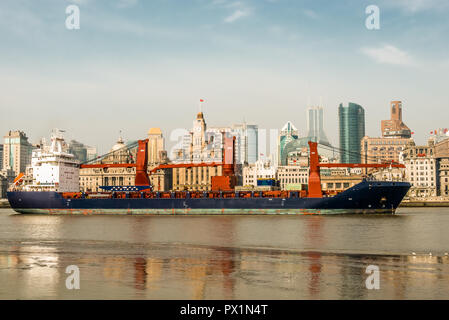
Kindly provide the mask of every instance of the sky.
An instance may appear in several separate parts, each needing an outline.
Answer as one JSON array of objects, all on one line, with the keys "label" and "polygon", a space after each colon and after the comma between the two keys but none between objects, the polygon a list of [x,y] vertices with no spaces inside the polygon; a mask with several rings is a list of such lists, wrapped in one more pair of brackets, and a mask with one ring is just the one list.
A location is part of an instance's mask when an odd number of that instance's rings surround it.
[{"label": "sky", "polygon": [[[33,143],[49,135],[53,128],[66,129],[66,139],[75,139],[98,148],[100,152],[107,152],[122,133],[125,140],[145,138],[149,127],[161,127],[170,149],[170,134],[177,128],[190,129],[198,109],[199,99],[204,99],[203,109],[208,126],[227,126],[245,121],[258,124],[260,129],[280,129],[288,121],[292,121],[302,136],[306,135],[306,110],[308,105],[322,103],[325,110],[325,131],[331,142],[338,147],[338,104],[351,102],[358,103],[365,108],[367,136],[380,136],[380,121],[389,118],[389,103],[393,100],[403,100],[403,120],[411,128],[418,143],[426,143],[430,130],[449,127],[449,0],[341,0],[337,1],[301,0],[1,0],[0,8],[0,133],[18,129],[25,131]],[[365,27],[366,9],[371,4],[379,7],[380,29],[371,31]],[[77,5],[80,11],[80,30],[66,29],[66,8],[70,5]]]}]

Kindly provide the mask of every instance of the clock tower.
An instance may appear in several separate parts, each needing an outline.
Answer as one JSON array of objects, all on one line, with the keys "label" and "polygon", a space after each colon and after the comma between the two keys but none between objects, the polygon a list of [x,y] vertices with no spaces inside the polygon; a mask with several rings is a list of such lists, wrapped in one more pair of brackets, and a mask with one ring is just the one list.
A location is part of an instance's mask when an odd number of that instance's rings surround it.
[{"label": "clock tower", "polygon": [[202,112],[199,112],[196,118],[193,123],[192,146],[193,156],[193,160],[196,161],[202,161],[201,156],[203,152],[204,148],[206,144],[206,123]]}]

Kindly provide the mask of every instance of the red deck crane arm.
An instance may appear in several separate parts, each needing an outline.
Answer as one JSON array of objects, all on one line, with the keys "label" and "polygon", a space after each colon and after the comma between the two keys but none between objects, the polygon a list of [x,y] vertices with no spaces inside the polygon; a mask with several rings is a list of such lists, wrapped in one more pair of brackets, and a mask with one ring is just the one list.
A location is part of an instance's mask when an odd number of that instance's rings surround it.
[{"label": "red deck crane arm", "polygon": [[403,164],[375,164],[343,163],[319,163],[319,156],[317,147],[318,143],[310,141],[309,140],[310,162],[309,182],[308,187],[308,196],[314,198],[322,198],[322,192],[320,176],[320,167],[334,168],[335,167],[362,168],[387,168],[391,167],[398,168],[406,168]]}]

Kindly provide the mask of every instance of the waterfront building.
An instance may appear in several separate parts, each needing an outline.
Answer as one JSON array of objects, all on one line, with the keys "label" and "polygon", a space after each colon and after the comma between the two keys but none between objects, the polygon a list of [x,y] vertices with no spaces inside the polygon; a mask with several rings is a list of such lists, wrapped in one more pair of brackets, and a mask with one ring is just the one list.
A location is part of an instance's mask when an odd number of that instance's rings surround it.
[{"label": "waterfront building", "polygon": [[341,163],[361,163],[361,141],[365,134],[365,114],[364,109],[360,105],[350,102],[347,106],[339,105],[338,113],[339,115],[339,128],[340,148],[342,152],[341,157]]},{"label": "waterfront building", "polygon": [[308,148],[306,147],[302,147],[298,150],[296,149],[289,152],[288,153],[289,149],[287,149],[287,165],[290,166],[299,166],[308,167],[309,165],[309,161]]},{"label": "waterfront building", "polygon": [[293,189],[302,190],[304,185],[308,184],[308,180],[309,168],[295,165],[291,166],[279,166],[277,172],[277,179],[279,183],[281,190]]},{"label": "waterfront building", "polygon": [[31,164],[31,159],[33,147],[25,133],[21,131],[10,131],[4,136],[3,159],[3,169],[12,169],[16,177],[21,173],[25,173],[26,167]]},{"label": "waterfront building", "polygon": [[172,155],[172,163],[203,163],[222,162],[222,135],[230,131],[229,127],[223,132],[220,132],[224,130],[217,128],[211,128],[206,132],[207,126],[203,113],[199,112],[193,122],[193,128],[189,133],[183,136],[181,148],[175,149]]},{"label": "waterfront building", "polygon": [[3,167],[3,151],[4,149],[3,144],[0,144],[0,171]]},{"label": "waterfront building", "polygon": [[445,139],[440,141],[435,144],[435,156],[437,163],[438,172],[437,177],[437,195],[442,196],[449,197],[449,137]]},{"label": "waterfront building", "polygon": [[297,128],[289,121],[283,126],[279,135],[278,144],[278,165],[283,166],[287,165],[287,154],[285,150],[286,146],[291,142],[298,139],[299,136]]},{"label": "waterfront building", "polygon": [[260,158],[256,163],[247,165],[243,167],[243,174],[242,172],[243,180],[243,186],[252,186],[257,187],[257,179],[276,179],[276,167],[269,161],[265,162]]},{"label": "waterfront building", "polygon": [[214,176],[219,176],[223,175],[223,166],[217,166],[215,167],[202,167],[180,168],[173,168],[172,175],[173,186],[173,190],[180,191],[186,190],[187,191],[204,191],[211,190],[211,178]]},{"label": "waterfront building", "polygon": [[0,199],[5,199],[7,197],[8,183],[7,178],[0,174]]},{"label": "waterfront building", "polygon": [[166,161],[165,142],[162,132],[160,128],[151,128],[148,132],[148,162],[149,166],[155,166],[162,163]]},{"label": "waterfront building", "polygon": [[430,133],[435,140],[435,143],[438,143],[448,138],[449,136],[449,129],[447,128],[440,128],[436,130],[432,130]]},{"label": "waterfront building", "polygon": [[449,158],[442,158],[438,159],[438,173],[439,173],[437,182],[438,184],[438,195],[448,197],[449,195]]},{"label": "waterfront building", "polygon": [[411,130],[403,123],[402,118],[402,101],[391,101],[390,106],[390,120],[381,120],[381,127],[382,137],[389,138],[403,138],[407,139],[411,138]]},{"label": "waterfront building", "polygon": [[359,183],[363,180],[363,175],[350,175],[343,173],[345,172],[340,172],[338,175],[336,171],[330,175],[321,175],[322,190],[328,192],[332,192],[336,193],[341,192]]},{"label": "waterfront building", "polygon": [[435,147],[433,139],[429,139],[427,146],[417,146],[412,140],[407,144],[401,155],[401,161],[406,167],[405,172],[406,180],[411,183],[411,188],[408,193],[410,197],[416,197],[423,198],[437,196],[437,167],[435,155]]},{"label": "waterfront building", "polygon": [[409,138],[386,138],[372,137],[364,136],[361,142],[362,163],[384,163],[399,162],[400,158],[400,155],[409,143],[413,142],[413,140]]},{"label": "waterfront building", "polygon": [[79,183],[81,191],[86,192],[102,192],[101,186],[131,186],[135,185],[135,175],[136,173],[135,168],[81,168],[79,175]]},{"label": "waterfront building", "polygon": [[361,143],[362,163],[384,163],[399,162],[400,158],[400,155],[409,144],[414,143],[411,137],[411,131],[402,121],[402,103],[399,101],[392,101],[390,113],[391,113],[390,120],[382,120],[381,125],[382,137],[370,137],[366,136],[362,139]]}]

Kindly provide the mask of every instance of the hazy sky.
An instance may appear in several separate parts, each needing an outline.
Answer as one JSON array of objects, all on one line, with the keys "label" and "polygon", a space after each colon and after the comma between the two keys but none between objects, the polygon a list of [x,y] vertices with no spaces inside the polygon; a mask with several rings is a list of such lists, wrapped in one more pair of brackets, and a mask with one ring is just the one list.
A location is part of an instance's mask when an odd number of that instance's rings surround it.
[{"label": "hazy sky", "polygon": [[[11,129],[22,129],[35,142],[55,127],[67,130],[67,136],[98,147],[104,152],[110,148],[122,130],[125,139],[144,138],[149,127],[161,127],[166,137],[175,128],[191,128],[200,97],[205,99],[204,110],[208,126],[228,125],[244,120],[259,124],[260,128],[281,128],[288,119],[299,129],[302,136],[306,133],[306,109],[308,101],[318,104],[321,96],[325,110],[325,130],[331,142],[338,146],[337,106],[341,102],[355,102],[365,107],[367,135],[380,136],[380,120],[389,118],[389,101],[403,100],[405,122],[414,132],[418,143],[425,143],[431,129],[449,126],[449,0],[343,0],[339,1],[261,0],[41,0],[1,0],[0,6],[0,131],[2,135]],[[365,8],[372,3],[380,7],[380,30],[368,30],[365,26]],[[80,7],[81,27],[78,31],[65,28],[66,6],[76,4]]]}]

